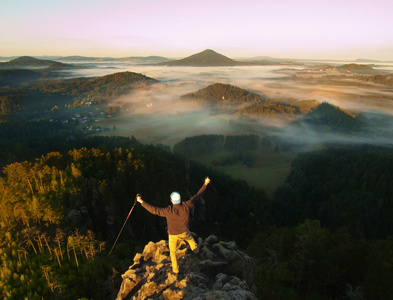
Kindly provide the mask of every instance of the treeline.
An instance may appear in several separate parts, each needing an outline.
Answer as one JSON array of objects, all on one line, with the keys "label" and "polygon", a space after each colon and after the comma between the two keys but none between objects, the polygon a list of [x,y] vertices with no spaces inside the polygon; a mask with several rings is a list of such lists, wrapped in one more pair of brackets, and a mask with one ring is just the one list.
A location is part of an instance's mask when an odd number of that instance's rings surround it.
[{"label": "treeline", "polygon": [[[0,242],[2,246],[1,295],[4,299],[27,297],[31,299],[51,298],[56,299],[74,299],[85,297],[96,299],[114,298],[119,286],[119,276],[115,273],[124,271],[130,264],[130,259],[147,241],[165,239],[167,235],[163,220],[148,213],[143,208],[137,207],[110,258],[107,253],[124,221],[126,213],[133,203],[136,193],[142,193],[145,200],[157,206],[169,205],[168,197],[173,190],[179,190],[184,198],[195,194],[203,182],[204,177],[208,175],[214,179],[219,196],[212,190],[205,193],[206,205],[198,208],[191,228],[202,235],[213,233],[230,240],[237,240],[240,245],[246,245],[252,238],[254,229],[261,226],[261,219],[267,224],[264,208],[267,204],[264,192],[248,187],[245,182],[233,180],[157,147],[141,145],[134,140],[122,138],[95,138],[82,140],[85,145],[99,145],[99,147],[83,147],[61,152],[51,152],[38,158],[33,162],[15,162],[5,167],[0,182]],[[244,203],[244,194],[251,200]],[[208,211],[199,215],[198,211]]]},{"label": "treeline", "polygon": [[253,242],[249,244],[248,252],[258,261],[256,274],[259,298],[278,299],[389,299],[393,292],[393,270],[391,266],[393,223],[391,219],[393,207],[393,172],[393,152],[391,148],[366,147],[355,146],[342,148],[333,148],[322,151],[301,154],[294,160],[291,172],[286,182],[276,190],[274,200],[269,208],[269,215],[273,216],[275,226],[257,233]]},{"label": "treeline", "polygon": [[[248,135],[229,135],[224,137],[223,135],[205,135],[189,137],[174,145],[173,149],[174,153],[180,154],[190,158],[202,156],[206,154],[211,154],[217,151],[223,151],[230,152],[231,156],[226,156],[214,161],[213,165],[230,165],[240,161],[250,166],[255,162],[256,156],[252,152],[257,150],[261,144],[261,140],[258,135],[250,134]],[[268,138],[263,137],[264,141]],[[265,141],[263,145],[267,145]]]},{"label": "treeline", "polygon": [[39,157],[44,153],[55,151],[63,151],[67,149],[72,145],[77,146],[82,135],[80,131],[69,125],[54,121],[52,122],[44,120],[36,121],[12,120],[13,121],[1,122],[0,125],[0,146],[2,150],[0,153],[0,169],[11,163],[17,161],[32,160],[37,157]]},{"label": "treeline", "polygon": [[186,138],[180,142],[174,145],[173,152],[188,156],[202,155],[206,154],[218,149],[225,149],[229,151],[253,150],[257,150],[260,144],[260,136],[252,134],[247,135],[229,135],[224,137],[223,135],[203,135],[191,137]]},{"label": "treeline", "polygon": [[[390,148],[368,147],[331,147],[326,150],[301,154],[293,161],[292,170],[285,183],[276,190],[273,202],[268,202],[264,191],[249,187],[244,181],[236,180],[195,163],[163,146],[140,145],[134,138],[80,137],[65,137],[61,143],[56,144],[50,134],[49,123],[43,123],[42,135],[47,135],[48,147],[52,140],[51,150],[34,156],[31,151],[35,132],[15,125],[14,136],[8,136],[10,143],[2,145],[8,153],[16,152],[16,135],[21,134],[28,142],[20,142],[30,154],[28,160],[17,159],[5,166],[0,178],[0,238],[2,266],[0,270],[0,295],[5,299],[17,298],[42,299],[76,299],[84,297],[95,299],[115,298],[120,283],[120,275],[132,262],[132,257],[148,242],[167,238],[165,219],[150,214],[140,207],[136,207],[111,256],[107,255],[138,193],[147,201],[157,206],[168,206],[170,192],[177,190],[186,198],[197,192],[205,176],[210,176],[215,190],[209,187],[193,214],[191,230],[203,237],[213,233],[223,240],[234,240],[241,248],[254,257],[257,266],[256,277],[259,299],[329,299],[348,298],[385,299],[393,293],[393,271],[391,267],[393,223],[391,219],[393,207],[393,153]],[[261,139],[254,135],[226,136],[212,135],[192,138],[183,144],[185,152],[199,144],[215,145],[230,153],[239,151],[252,152],[266,146],[272,147],[275,143],[266,137]],[[12,127],[2,127],[6,131],[13,131]],[[59,125],[59,132],[66,128]]]},{"label": "treeline", "polygon": [[391,262],[393,253],[393,236],[377,240],[355,239],[347,232],[345,227],[335,230],[328,229],[322,226],[318,220],[306,220],[293,226],[277,227],[258,232],[246,252],[256,259],[256,278],[258,299],[345,299],[390,299],[393,292],[393,286]]},{"label": "treeline", "polygon": [[13,87],[23,83],[26,82],[38,80],[42,77],[41,76],[40,72],[32,71],[33,70],[17,69],[9,69],[1,70],[0,68],[0,87],[4,86],[8,86]]},{"label": "treeline", "polygon": [[353,237],[370,239],[385,238],[393,234],[393,221],[390,217],[393,213],[393,151],[389,148],[365,147],[359,147],[330,149],[326,151],[301,154],[293,162],[291,172],[285,184],[278,188],[275,194],[276,216],[282,225],[293,226],[306,219],[319,219],[322,226],[334,229],[344,226]]},{"label": "treeline", "polygon": [[[392,293],[393,272],[390,266],[393,227],[392,216],[393,153],[391,149],[369,147],[336,148],[299,155],[286,182],[275,192],[274,202],[268,202],[263,191],[249,187],[244,181],[236,180],[154,146],[141,145],[135,140],[124,138],[100,138],[83,139],[84,147],[49,153],[31,162],[14,163],[6,166],[0,179],[0,238],[3,266],[0,273],[3,298],[74,298],[86,297],[96,299],[113,298],[119,286],[119,276],[115,273],[124,271],[130,264],[130,258],[148,242],[167,238],[165,219],[153,216],[137,205],[111,257],[107,254],[135,199],[136,193],[141,193],[146,201],[158,206],[168,206],[170,192],[178,189],[185,199],[197,192],[206,174],[211,177],[215,190],[209,188],[204,195],[204,200],[194,211],[191,229],[201,236],[215,234],[224,240],[233,240],[256,259],[256,281],[260,299],[324,299],[346,297],[373,299],[384,299]],[[211,138],[220,142],[220,137]]]}]

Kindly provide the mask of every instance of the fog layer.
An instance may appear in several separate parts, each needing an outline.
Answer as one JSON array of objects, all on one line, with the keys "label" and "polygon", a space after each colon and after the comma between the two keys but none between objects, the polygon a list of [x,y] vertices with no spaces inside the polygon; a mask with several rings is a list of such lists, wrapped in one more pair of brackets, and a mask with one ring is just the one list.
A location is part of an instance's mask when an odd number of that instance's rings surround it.
[{"label": "fog layer", "polygon": [[[344,77],[334,77],[330,80],[326,80],[326,75],[342,75],[321,73],[304,76],[304,70],[312,66],[285,67],[280,66],[226,67],[179,67],[136,65],[114,65],[109,67],[78,71],[73,76],[100,76],[117,72],[128,71],[142,74],[161,81],[144,89],[134,90],[129,94],[114,100],[111,105],[121,106],[123,113],[121,117],[111,120],[108,124],[115,124],[118,129],[110,134],[134,136],[139,140],[150,143],[160,143],[172,145],[188,136],[192,136],[204,134],[238,134],[257,133],[262,135],[271,133],[265,128],[280,126],[284,130],[281,134],[290,136],[302,134],[290,130],[289,123],[285,123],[264,119],[258,123],[235,119],[233,115],[214,113],[204,105],[196,101],[180,99],[182,95],[197,91],[215,83],[230,84],[255,93],[260,94],[279,101],[296,100],[307,100],[314,99],[321,103],[327,102],[345,109],[354,110],[358,112],[382,112],[391,114],[393,106],[393,88],[391,87],[361,82],[350,74]],[[321,136],[312,134],[312,129],[306,127],[301,138],[308,137],[320,140]],[[393,72],[393,65],[385,65],[383,72]],[[329,134],[326,138],[335,139]]]}]

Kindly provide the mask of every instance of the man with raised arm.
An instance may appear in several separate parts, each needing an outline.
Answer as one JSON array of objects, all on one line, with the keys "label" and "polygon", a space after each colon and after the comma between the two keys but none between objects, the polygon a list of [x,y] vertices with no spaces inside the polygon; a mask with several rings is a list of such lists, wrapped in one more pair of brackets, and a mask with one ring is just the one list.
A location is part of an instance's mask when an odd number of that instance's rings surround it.
[{"label": "man with raised arm", "polygon": [[176,255],[177,244],[179,240],[185,240],[189,244],[191,249],[194,253],[198,253],[199,249],[194,239],[189,231],[189,216],[190,212],[206,189],[207,185],[210,183],[210,179],[206,177],[203,185],[196,195],[192,196],[189,200],[182,202],[180,194],[175,191],[171,193],[170,197],[172,204],[167,207],[162,208],[153,206],[144,201],[138,193],[137,200],[145,209],[151,213],[162,217],[166,217],[168,230],[170,255],[172,263],[172,269],[175,274],[178,274],[179,270]]}]

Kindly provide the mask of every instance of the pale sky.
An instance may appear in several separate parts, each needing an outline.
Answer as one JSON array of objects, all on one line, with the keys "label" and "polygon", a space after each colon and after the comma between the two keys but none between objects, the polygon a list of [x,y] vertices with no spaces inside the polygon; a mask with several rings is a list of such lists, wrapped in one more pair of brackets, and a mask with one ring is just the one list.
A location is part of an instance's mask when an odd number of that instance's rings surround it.
[{"label": "pale sky", "polygon": [[393,60],[393,0],[190,0],[109,0],[0,0],[0,56],[17,56],[28,55],[32,56],[51,55],[67,56],[71,55],[124,57],[157,55],[175,58],[188,56],[207,49],[212,49],[231,58],[259,56],[286,58],[354,59],[361,58],[380,60]]}]

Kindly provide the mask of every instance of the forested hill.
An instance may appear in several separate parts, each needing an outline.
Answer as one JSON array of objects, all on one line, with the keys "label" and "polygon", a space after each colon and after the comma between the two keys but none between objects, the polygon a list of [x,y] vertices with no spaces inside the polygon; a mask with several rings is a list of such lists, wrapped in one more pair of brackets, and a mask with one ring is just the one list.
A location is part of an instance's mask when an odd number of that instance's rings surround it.
[{"label": "forested hill", "polygon": [[300,121],[311,126],[320,132],[345,133],[355,134],[364,133],[370,129],[364,117],[360,114],[351,112],[334,105],[325,102],[320,104],[316,109],[305,116]]},{"label": "forested hill", "polygon": [[370,65],[358,64],[352,63],[350,64],[346,64],[337,66],[327,65],[321,65],[316,67],[317,69],[322,70],[329,70],[331,71],[336,70],[340,72],[341,73],[348,73],[361,74],[365,76],[372,74],[380,74],[380,71],[374,70],[374,68]]},{"label": "forested hill", "polygon": [[358,64],[351,63],[353,64],[347,64],[340,66],[337,67],[338,70],[342,71],[346,71],[354,73],[367,74],[373,73],[373,69],[372,66],[368,65]]},{"label": "forested hill", "polygon": [[180,97],[186,99],[193,99],[209,103],[211,105],[220,109],[231,109],[236,115],[240,116],[277,118],[281,117],[293,119],[297,115],[305,114],[316,108],[320,104],[315,100],[287,101],[283,101],[267,98],[266,96],[257,94],[229,84],[216,83],[196,92],[186,94]]},{"label": "forested hill", "polygon": [[137,87],[143,87],[159,81],[141,74],[127,71],[128,72],[120,72],[100,77],[90,78],[83,78],[60,80],[47,82],[38,86],[36,89],[43,91],[50,91],[53,93],[60,93],[64,95],[77,95],[91,93],[100,99],[108,98],[121,95],[131,89]]},{"label": "forested hill", "polygon": [[[25,116],[23,118],[46,117],[51,118],[48,114],[60,113],[69,108],[81,106],[87,102],[94,104],[99,104],[105,101],[125,94],[135,88],[140,88],[158,82],[158,81],[145,75],[131,72],[121,72],[100,77],[51,80],[29,87],[9,89],[4,89],[0,91],[0,116],[4,118],[9,118],[16,114]],[[63,114],[63,118],[71,118],[72,111],[67,111]],[[34,76],[29,73],[27,75]]]},{"label": "forested hill", "polygon": [[36,69],[43,68],[81,68],[80,66],[76,66],[71,64],[67,64],[55,61],[49,60],[38,59],[28,56],[23,56],[18,58],[17,58],[7,62],[1,62],[0,64],[0,68],[3,69],[9,69],[16,68],[20,69],[27,68],[32,68]]},{"label": "forested hill", "polygon": [[268,100],[265,96],[259,95],[229,84],[216,83],[211,85],[196,92],[189,93],[180,97],[183,98],[189,98],[193,99],[204,100],[208,102],[217,103],[221,102],[244,103],[248,103],[256,101],[260,102]]},{"label": "forested hill", "polygon": [[212,50],[208,49],[201,52],[179,60],[175,60],[162,63],[160,65],[179,66],[230,66],[241,65],[241,64],[245,65],[247,63],[241,63],[233,60],[227,57]]}]

